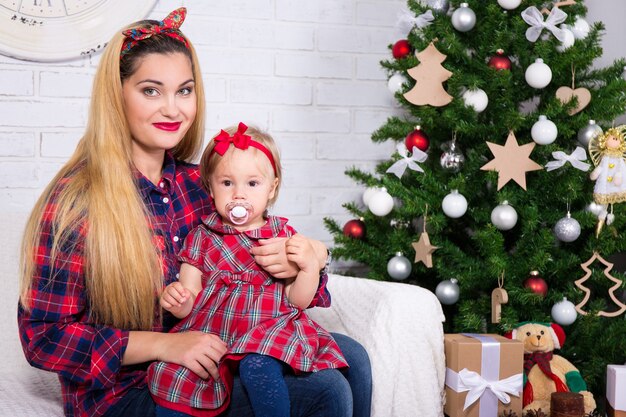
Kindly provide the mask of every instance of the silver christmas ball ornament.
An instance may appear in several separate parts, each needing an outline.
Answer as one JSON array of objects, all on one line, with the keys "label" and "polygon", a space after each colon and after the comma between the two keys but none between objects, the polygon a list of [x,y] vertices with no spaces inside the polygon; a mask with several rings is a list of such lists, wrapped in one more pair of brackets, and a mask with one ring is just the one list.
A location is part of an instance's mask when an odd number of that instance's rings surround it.
[{"label": "silver christmas ball ornament", "polygon": [[507,201],[504,201],[503,203],[497,206],[492,210],[491,215],[491,222],[500,230],[504,231],[512,229],[516,225],[518,218],[517,213],[513,207],[509,205]]},{"label": "silver christmas ball ornament", "polygon": [[558,221],[554,227],[554,233],[557,238],[558,239],[563,242],[573,242],[580,236],[581,232],[581,227],[579,223],[576,219],[572,218],[569,211],[566,216]]},{"label": "silver christmas ball ornament", "polygon": [[448,0],[426,0],[426,4],[434,13],[439,14],[446,14],[448,11],[450,6]]},{"label": "silver christmas ball ornament", "polygon": [[555,303],[551,310],[551,315],[555,322],[561,325],[565,325],[566,326],[572,324],[576,320],[577,316],[577,312],[573,303],[567,300],[567,298],[563,297],[563,300]]},{"label": "silver christmas ball ornament", "polygon": [[443,169],[451,173],[455,173],[459,172],[462,168],[465,161],[465,157],[454,140],[447,142],[443,143],[441,147],[443,152],[440,158],[440,164]]},{"label": "silver christmas ball ornament", "polygon": [[387,266],[387,271],[390,277],[395,280],[403,280],[407,278],[411,273],[412,267],[411,263],[401,252],[397,252],[394,257],[389,260]]},{"label": "silver christmas ball ornament", "polygon": [[454,11],[451,18],[451,21],[454,28],[461,32],[465,32],[469,31],[475,27],[476,21],[476,15],[474,11],[469,7],[468,3],[461,3],[459,8]]},{"label": "silver christmas ball ornament", "polygon": [[460,296],[460,290],[457,279],[452,278],[452,279],[442,281],[436,286],[435,293],[439,301],[443,304],[447,305],[451,305],[457,302]]},{"label": "silver christmas ball ornament", "polygon": [[587,149],[590,141],[600,135],[604,133],[600,126],[596,124],[595,120],[589,120],[588,124],[579,130],[577,137],[578,141],[581,145]]}]

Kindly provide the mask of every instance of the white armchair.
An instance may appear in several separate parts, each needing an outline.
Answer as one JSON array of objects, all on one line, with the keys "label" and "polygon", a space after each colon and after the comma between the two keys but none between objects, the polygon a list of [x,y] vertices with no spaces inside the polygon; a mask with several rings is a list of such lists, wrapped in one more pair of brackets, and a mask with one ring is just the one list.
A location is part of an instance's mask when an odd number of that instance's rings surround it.
[{"label": "white armchair", "polygon": [[[441,417],[445,369],[442,322],[444,318],[439,302],[432,292],[416,286],[331,275],[328,284],[332,299],[332,307],[327,309],[318,308],[310,310],[310,316],[330,331],[346,334],[359,341],[367,350],[372,364],[373,380],[373,400],[372,417]],[[6,302],[0,304],[0,354],[0,416],[31,417],[54,417],[63,415],[60,388],[56,375],[30,367],[24,359],[18,337],[16,320],[17,280],[17,262],[13,251],[3,251],[0,256],[0,275]],[[25,219],[23,214],[6,216],[0,220],[0,245],[5,248],[13,246],[19,241]]]}]

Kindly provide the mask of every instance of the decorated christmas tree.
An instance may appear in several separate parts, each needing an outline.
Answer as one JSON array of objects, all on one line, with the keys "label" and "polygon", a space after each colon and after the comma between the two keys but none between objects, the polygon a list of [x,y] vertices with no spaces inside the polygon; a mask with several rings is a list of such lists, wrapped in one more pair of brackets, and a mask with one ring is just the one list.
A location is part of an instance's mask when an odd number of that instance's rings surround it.
[{"label": "decorated christmas tree", "polygon": [[335,239],[334,256],[366,265],[368,278],[412,283],[434,291],[445,309],[445,332],[504,333],[523,321],[556,322],[564,327],[568,339],[560,353],[578,367],[597,400],[603,398],[606,365],[626,362],[626,335],[624,274],[606,266],[626,249],[626,201],[625,131],[614,122],[626,109],[625,61],[621,58],[607,68],[595,68],[592,62],[603,54],[600,45],[603,23],[585,21],[587,10],[582,0],[556,2],[532,0],[427,0],[410,2],[400,24],[407,25],[405,38],[390,46],[390,58],[380,63],[388,71],[389,87],[402,107],[402,115],[391,117],[371,135],[374,142],[396,141],[398,150],[378,165],[374,173],[351,168],[346,173],[364,188],[363,200],[343,204],[354,218],[343,225],[330,218],[324,220]]}]

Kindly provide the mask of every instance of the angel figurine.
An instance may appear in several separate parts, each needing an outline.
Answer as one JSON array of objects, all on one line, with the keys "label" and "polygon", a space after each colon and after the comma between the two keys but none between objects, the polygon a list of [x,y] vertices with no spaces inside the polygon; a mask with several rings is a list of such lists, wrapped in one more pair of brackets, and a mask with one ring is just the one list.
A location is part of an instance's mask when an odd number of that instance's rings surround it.
[{"label": "angel figurine", "polygon": [[[592,161],[596,167],[590,174],[590,179],[596,182],[593,195],[594,201],[602,207],[598,215],[599,221],[596,234],[599,233],[605,221],[607,225],[611,224],[614,218],[612,211],[612,204],[626,201],[626,129],[626,124],[608,129],[605,133],[597,136],[589,142],[589,150]],[[611,214],[607,213],[611,206]]]}]

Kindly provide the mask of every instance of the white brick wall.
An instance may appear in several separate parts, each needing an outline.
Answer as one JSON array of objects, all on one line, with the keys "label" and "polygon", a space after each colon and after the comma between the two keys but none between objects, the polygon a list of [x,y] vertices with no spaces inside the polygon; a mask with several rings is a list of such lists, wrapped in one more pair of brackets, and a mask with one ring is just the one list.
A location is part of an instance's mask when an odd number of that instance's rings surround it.
[{"label": "white brick wall", "polygon": [[[183,28],[198,50],[207,92],[207,137],[226,126],[242,120],[269,130],[276,138],[281,148],[286,175],[281,195],[274,212],[291,218],[295,227],[305,234],[329,242],[331,238],[322,225],[322,217],[331,216],[343,221],[350,219],[340,204],[360,198],[362,191],[343,174],[347,167],[373,168],[378,160],[388,157],[393,150],[393,144],[372,144],[368,135],[399,109],[386,87],[386,76],[378,61],[390,56],[387,46],[401,37],[395,27],[398,11],[405,6],[405,0],[160,0],[150,17],[161,18],[173,8],[184,4],[190,12]],[[0,55],[0,214],[28,212],[42,189],[72,152],[85,127],[92,79],[99,56],[57,63],[41,64],[17,60]],[[586,0],[591,21],[606,20],[608,32],[605,38],[605,65],[620,55],[619,44],[626,34],[621,23],[610,18],[624,14],[626,7],[620,0],[602,0],[602,8],[599,0]],[[10,250],[17,254],[17,242]]]}]

